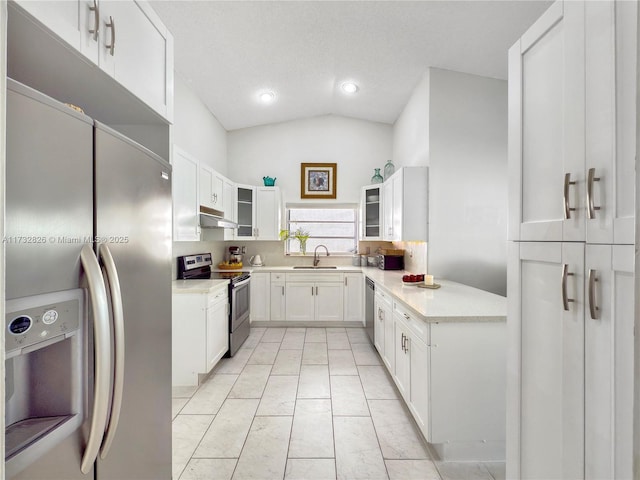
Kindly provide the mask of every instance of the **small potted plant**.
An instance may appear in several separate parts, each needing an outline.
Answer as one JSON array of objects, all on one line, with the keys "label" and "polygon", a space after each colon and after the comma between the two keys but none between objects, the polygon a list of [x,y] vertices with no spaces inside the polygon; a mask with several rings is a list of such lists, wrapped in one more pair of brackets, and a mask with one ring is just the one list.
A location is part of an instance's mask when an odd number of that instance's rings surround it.
[{"label": "small potted plant", "polygon": [[299,228],[293,232],[286,230],[280,230],[280,240],[287,240],[293,238],[299,241],[301,253],[306,256],[306,243],[310,236],[309,232],[302,229],[303,228]]}]

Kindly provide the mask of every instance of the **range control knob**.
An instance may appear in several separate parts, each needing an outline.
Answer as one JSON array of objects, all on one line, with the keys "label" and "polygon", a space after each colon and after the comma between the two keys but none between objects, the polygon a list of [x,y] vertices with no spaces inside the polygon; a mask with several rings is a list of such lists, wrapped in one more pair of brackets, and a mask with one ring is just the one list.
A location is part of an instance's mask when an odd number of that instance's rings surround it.
[{"label": "range control knob", "polygon": [[28,316],[20,316],[13,319],[9,324],[8,329],[11,334],[16,335],[20,335],[26,333],[31,327],[33,323],[32,319]]},{"label": "range control knob", "polygon": [[47,325],[53,324],[58,318],[58,312],[55,310],[49,310],[44,313],[44,314],[42,318],[43,323]]}]

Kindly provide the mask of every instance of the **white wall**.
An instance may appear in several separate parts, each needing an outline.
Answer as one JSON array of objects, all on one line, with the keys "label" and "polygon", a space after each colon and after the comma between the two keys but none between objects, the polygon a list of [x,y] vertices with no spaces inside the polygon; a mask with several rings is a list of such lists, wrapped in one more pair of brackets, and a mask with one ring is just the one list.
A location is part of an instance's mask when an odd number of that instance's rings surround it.
[{"label": "white wall", "polygon": [[393,160],[396,168],[403,166],[429,166],[429,71],[427,71],[420,80],[403,110],[393,126]]},{"label": "white wall", "polygon": [[337,199],[324,202],[347,203],[359,203],[361,186],[368,185],[376,167],[383,168],[385,162],[392,157],[392,125],[378,123],[331,115],[327,115],[281,123],[236,130],[228,133],[228,177],[237,182],[252,185],[261,185],[263,176],[277,177],[276,184],[283,190],[286,202],[312,202],[300,199],[300,164],[310,162],[337,163]]},{"label": "white wall", "polygon": [[218,121],[186,83],[176,72],[175,81],[173,143],[200,161],[207,164],[223,175],[227,175],[227,132]]},{"label": "white wall", "polygon": [[507,82],[478,76],[437,69],[430,69],[429,129],[430,167],[428,267],[429,273],[499,294],[506,295],[507,181]]}]

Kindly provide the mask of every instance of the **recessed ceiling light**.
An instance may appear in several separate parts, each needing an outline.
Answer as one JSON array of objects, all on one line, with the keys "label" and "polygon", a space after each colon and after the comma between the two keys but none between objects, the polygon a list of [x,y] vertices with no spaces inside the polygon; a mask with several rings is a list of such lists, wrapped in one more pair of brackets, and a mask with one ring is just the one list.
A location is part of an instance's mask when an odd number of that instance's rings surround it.
[{"label": "recessed ceiling light", "polygon": [[275,93],[271,91],[265,91],[259,94],[259,99],[264,103],[268,103],[272,102],[275,98]]},{"label": "recessed ceiling light", "polygon": [[344,82],[341,86],[342,89],[345,93],[352,94],[356,93],[359,89],[358,85],[352,82]]}]

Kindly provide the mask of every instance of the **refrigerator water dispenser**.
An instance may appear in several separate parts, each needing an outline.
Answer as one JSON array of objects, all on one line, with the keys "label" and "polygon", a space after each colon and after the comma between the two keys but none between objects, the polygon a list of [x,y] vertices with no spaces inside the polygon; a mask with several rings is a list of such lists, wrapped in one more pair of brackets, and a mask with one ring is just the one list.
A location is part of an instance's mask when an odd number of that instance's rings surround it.
[{"label": "refrigerator water dispenser", "polygon": [[82,425],[84,414],[84,364],[83,357],[84,333],[83,329],[84,293],[82,288],[10,300],[6,302],[5,360],[6,376],[5,405],[5,465],[8,479],[37,459]]}]

